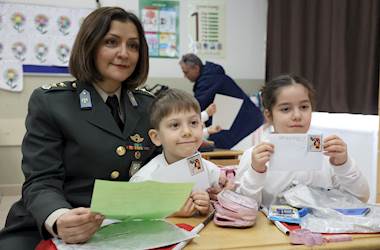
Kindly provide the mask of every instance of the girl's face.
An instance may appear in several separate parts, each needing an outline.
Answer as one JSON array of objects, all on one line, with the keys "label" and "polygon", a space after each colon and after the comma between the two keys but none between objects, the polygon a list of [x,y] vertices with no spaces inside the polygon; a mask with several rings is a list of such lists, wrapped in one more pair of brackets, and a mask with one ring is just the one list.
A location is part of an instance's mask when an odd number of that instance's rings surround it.
[{"label": "girl's face", "polygon": [[283,87],[279,88],[277,94],[276,103],[273,105],[271,113],[267,108],[264,112],[266,119],[273,125],[275,133],[306,133],[309,129],[311,120],[312,110],[312,106],[311,102],[309,98],[308,91],[303,85],[299,84],[293,84]]}]

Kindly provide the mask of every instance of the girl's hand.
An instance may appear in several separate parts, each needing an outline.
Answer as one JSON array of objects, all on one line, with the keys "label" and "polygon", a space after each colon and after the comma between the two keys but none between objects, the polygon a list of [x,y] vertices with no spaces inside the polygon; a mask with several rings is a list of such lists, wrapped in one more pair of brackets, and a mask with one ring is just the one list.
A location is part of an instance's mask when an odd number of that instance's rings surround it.
[{"label": "girl's hand", "polygon": [[332,136],[328,136],[323,140],[323,144],[324,154],[330,157],[330,160],[329,158],[331,164],[337,166],[344,164],[347,160],[348,156],[347,151],[347,146],[345,142],[342,139],[335,135],[330,135]]},{"label": "girl's hand", "polygon": [[271,155],[274,151],[274,145],[270,143],[264,142],[263,142],[258,145],[252,150],[251,159],[251,166],[256,172],[263,173],[266,171],[266,164],[269,160]]},{"label": "girl's hand", "polygon": [[104,216],[98,213],[91,212],[89,208],[80,207],[72,209],[68,212],[59,217],[56,222],[58,236],[66,243],[72,244],[79,243],[83,243],[89,240],[92,236],[100,227],[104,219]]}]

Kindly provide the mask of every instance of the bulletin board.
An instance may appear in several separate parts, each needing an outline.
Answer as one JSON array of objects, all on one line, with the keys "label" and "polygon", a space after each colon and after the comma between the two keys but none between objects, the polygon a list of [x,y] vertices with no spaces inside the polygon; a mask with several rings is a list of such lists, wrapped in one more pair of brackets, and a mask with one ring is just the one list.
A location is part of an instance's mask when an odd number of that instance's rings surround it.
[{"label": "bulletin board", "polygon": [[74,8],[55,7],[31,4],[7,3],[0,3],[0,60],[16,60],[22,63],[23,72],[28,73],[67,74],[71,49],[80,26],[84,18],[93,10],[89,8]]}]

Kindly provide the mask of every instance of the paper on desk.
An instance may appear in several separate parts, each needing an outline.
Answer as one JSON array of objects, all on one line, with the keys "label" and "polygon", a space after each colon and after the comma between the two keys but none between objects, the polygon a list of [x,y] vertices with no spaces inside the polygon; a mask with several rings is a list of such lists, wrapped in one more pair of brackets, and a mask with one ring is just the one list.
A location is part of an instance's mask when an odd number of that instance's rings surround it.
[{"label": "paper on desk", "polygon": [[54,242],[58,250],[70,250],[74,249],[79,250],[97,250],[110,249],[114,250],[131,249],[149,249],[161,247],[173,244],[193,238],[198,235],[197,234],[181,229],[170,223],[163,220],[146,220],[142,221],[129,221],[107,226],[98,231],[90,240],[90,241],[84,244],[66,244],[59,240],[54,238]]},{"label": "paper on desk", "polygon": [[91,205],[91,210],[104,214],[107,218],[118,219],[161,219],[179,210],[188,198],[191,192],[193,184],[191,183],[162,183],[151,181],[141,182],[137,183],[96,180],[95,182]]},{"label": "paper on desk", "polygon": [[[322,140],[322,135],[294,134],[270,134],[268,137],[270,143],[274,144],[274,153],[271,155],[269,163],[269,170],[286,171],[296,171],[317,170],[322,168],[323,161],[322,146],[321,144]],[[319,145],[315,146],[313,141],[319,140]]]},{"label": "paper on desk", "polygon": [[216,105],[218,111],[213,115],[213,125],[220,125],[222,129],[229,130],[231,127],[240,109],[243,102],[243,100],[242,99],[224,95],[218,94],[216,94],[215,97],[214,102]]},{"label": "paper on desk", "polygon": [[192,156],[181,160],[169,165],[165,166],[161,166],[156,170],[152,174],[152,180],[163,182],[176,183],[188,182],[189,183],[194,183],[194,190],[205,190],[210,187],[210,185],[208,169],[203,165],[201,156],[199,152]]}]

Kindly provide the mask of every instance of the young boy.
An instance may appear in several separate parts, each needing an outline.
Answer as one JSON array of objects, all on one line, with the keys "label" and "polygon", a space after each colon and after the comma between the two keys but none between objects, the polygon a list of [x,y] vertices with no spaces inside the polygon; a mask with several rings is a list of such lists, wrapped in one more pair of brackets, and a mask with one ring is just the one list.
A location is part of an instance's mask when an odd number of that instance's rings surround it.
[{"label": "young boy", "polygon": [[[164,152],[157,156],[150,161],[131,178],[130,182],[137,182],[149,180],[154,180],[154,173],[162,168],[168,167],[173,164],[189,164],[189,158],[193,159],[204,167],[204,171],[208,171],[209,181],[209,187],[217,186],[219,182],[224,182],[223,177],[220,178],[220,169],[213,163],[203,159],[199,156],[198,149],[202,142],[202,126],[199,103],[192,95],[177,89],[171,89],[157,96],[151,107],[150,118],[152,128],[148,133],[151,140],[156,146],[162,146]],[[192,192],[189,198],[181,209],[173,215],[186,217],[191,216],[197,211],[203,214],[208,214],[210,205],[210,197],[206,190]]]}]

